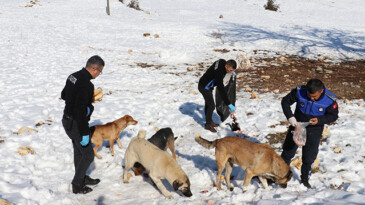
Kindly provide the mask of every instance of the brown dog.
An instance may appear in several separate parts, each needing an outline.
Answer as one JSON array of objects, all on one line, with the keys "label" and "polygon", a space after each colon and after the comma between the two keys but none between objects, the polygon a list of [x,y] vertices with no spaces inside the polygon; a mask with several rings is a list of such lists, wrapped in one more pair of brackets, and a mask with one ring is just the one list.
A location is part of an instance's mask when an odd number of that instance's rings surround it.
[{"label": "brown dog", "polygon": [[156,184],[157,188],[161,191],[164,196],[168,198],[173,198],[164,185],[161,180],[166,179],[173,187],[177,192],[177,190],[181,191],[183,195],[188,197],[192,196],[190,188],[190,182],[188,177],[172,156],[165,151],[162,150],[145,139],[146,131],[140,130],[137,136],[133,138],[129,144],[124,156],[125,164],[123,175],[124,183],[128,183],[128,172],[133,166],[137,162],[143,165],[148,172],[149,170],[149,175],[152,181]]},{"label": "brown dog", "polygon": [[97,158],[101,159],[102,157],[99,155],[97,153],[98,148],[102,145],[104,140],[109,140],[110,144],[110,147],[112,156],[114,156],[114,152],[113,148],[114,142],[116,139],[118,144],[121,149],[124,148],[121,143],[119,137],[120,133],[129,125],[136,125],[138,122],[134,120],[131,116],[127,115],[123,116],[123,117],[112,122],[110,122],[104,125],[95,125],[95,130],[91,138],[91,142],[95,145],[94,149],[94,153]]},{"label": "brown dog", "polygon": [[269,144],[260,144],[236,137],[228,136],[224,138],[213,141],[209,141],[202,138],[197,133],[195,140],[204,147],[209,149],[216,148],[215,152],[217,168],[218,168],[217,179],[216,185],[218,190],[221,190],[221,174],[225,166],[226,169],[225,176],[225,180],[229,189],[232,191],[233,187],[230,183],[230,175],[232,170],[233,164],[237,164],[246,171],[243,187],[244,192],[245,191],[253,176],[258,176],[265,189],[269,189],[266,178],[272,179],[282,187],[286,187],[288,181],[292,178],[292,173],[290,168],[284,161],[272,148]]}]

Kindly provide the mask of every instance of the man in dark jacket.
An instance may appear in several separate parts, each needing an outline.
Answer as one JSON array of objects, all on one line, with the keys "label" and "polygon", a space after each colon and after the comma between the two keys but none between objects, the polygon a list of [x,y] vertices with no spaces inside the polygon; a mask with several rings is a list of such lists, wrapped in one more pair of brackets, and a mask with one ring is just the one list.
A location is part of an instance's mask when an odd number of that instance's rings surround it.
[{"label": "man in dark jacket", "polygon": [[234,105],[229,101],[227,94],[224,88],[223,79],[227,73],[233,73],[237,66],[236,62],[233,60],[224,61],[222,58],[211,65],[204,75],[200,78],[198,86],[199,92],[203,95],[205,102],[205,114],[206,120],[205,129],[209,130],[212,132],[218,132],[214,129],[219,125],[214,123],[212,119],[213,112],[215,108],[215,104],[212,92],[215,86],[216,86],[224,102],[229,108],[231,112],[234,112],[236,109]]},{"label": "man in dark jacket", "polygon": [[92,104],[93,100],[94,86],[90,80],[96,78],[101,74],[105,64],[102,58],[98,56],[93,56],[86,62],[86,67],[72,74],[67,78],[65,86],[61,93],[61,97],[65,102],[65,107],[62,122],[63,126],[73,145],[75,173],[72,183],[72,189],[73,193],[78,194],[78,193],[85,194],[91,192],[92,189],[85,185],[95,185],[99,183],[100,179],[93,179],[86,175],[87,169],[94,159],[94,154],[90,138],[89,121],[94,108]]},{"label": "man in dark jacket", "polygon": [[[305,145],[302,148],[302,161],[303,163],[301,169],[301,183],[310,189],[309,179],[311,172],[311,167],[318,154],[318,150],[325,123],[326,124],[336,121],[338,117],[338,105],[336,102],[336,96],[324,87],[323,83],[317,79],[311,79],[304,85],[299,86],[291,91],[290,93],[283,98],[281,103],[283,111],[290,124],[289,128],[283,147],[283,151],[281,156],[288,165],[290,164],[291,160],[294,156],[298,147],[293,140],[293,136],[292,132],[297,125],[297,122],[310,122],[310,125],[306,129],[307,136]],[[296,102],[296,108],[294,114],[292,112],[290,106]]]}]

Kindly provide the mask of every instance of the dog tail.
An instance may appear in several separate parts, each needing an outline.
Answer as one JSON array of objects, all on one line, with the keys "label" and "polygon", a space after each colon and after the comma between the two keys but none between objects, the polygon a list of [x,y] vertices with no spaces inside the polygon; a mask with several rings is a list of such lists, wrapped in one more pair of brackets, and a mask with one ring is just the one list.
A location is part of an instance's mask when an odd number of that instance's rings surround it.
[{"label": "dog tail", "polygon": [[204,147],[208,149],[212,149],[216,147],[216,141],[209,141],[205,139],[200,136],[200,133],[196,133],[195,137],[195,141]]},{"label": "dog tail", "polygon": [[146,136],[146,131],[142,129],[140,130],[139,131],[137,137],[138,138],[142,138],[143,140]]}]

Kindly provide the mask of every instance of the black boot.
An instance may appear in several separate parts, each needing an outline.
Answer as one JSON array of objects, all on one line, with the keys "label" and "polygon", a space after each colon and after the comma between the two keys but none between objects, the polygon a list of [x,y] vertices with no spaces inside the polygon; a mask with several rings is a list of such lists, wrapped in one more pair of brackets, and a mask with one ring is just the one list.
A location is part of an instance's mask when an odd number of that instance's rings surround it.
[{"label": "black boot", "polygon": [[214,133],[216,133],[217,132],[214,127],[212,123],[208,123],[210,124],[205,124],[205,129],[206,129]]},{"label": "black boot", "polygon": [[92,189],[91,188],[84,185],[85,186],[83,186],[72,184],[72,190],[74,194],[86,194],[92,191]]},{"label": "black boot", "polygon": [[310,185],[308,180],[306,179],[301,179],[301,183],[306,187],[309,189],[313,188],[310,186],[312,185]]},{"label": "black boot", "polygon": [[90,176],[86,175],[85,174],[84,184],[87,185],[95,185],[99,183],[100,181],[100,179],[92,179]]}]

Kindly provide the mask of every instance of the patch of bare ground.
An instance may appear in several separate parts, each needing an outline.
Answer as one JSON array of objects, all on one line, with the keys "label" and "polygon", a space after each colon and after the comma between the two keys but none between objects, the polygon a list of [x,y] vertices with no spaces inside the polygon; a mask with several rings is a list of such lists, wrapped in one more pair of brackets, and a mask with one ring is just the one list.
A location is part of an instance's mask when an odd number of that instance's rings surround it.
[{"label": "patch of bare ground", "polygon": [[329,59],[321,58],[314,60],[294,55],[279,55],[273,58],[265,57],[251,57],[251,67],[245,70],[238,70],[238,72],[242,72],[246,75],[238,75],[237,84],[239,91],[245,87],[248,86],[259,93],[270,92],[281,93],[285,93],[289,92],[298,85],[305,84],[310,78],[317,78],[323,81],[326,87],[336,95],[338,99],[365,99],[365,60],[356,60],[337,62],[330,61]]}]

